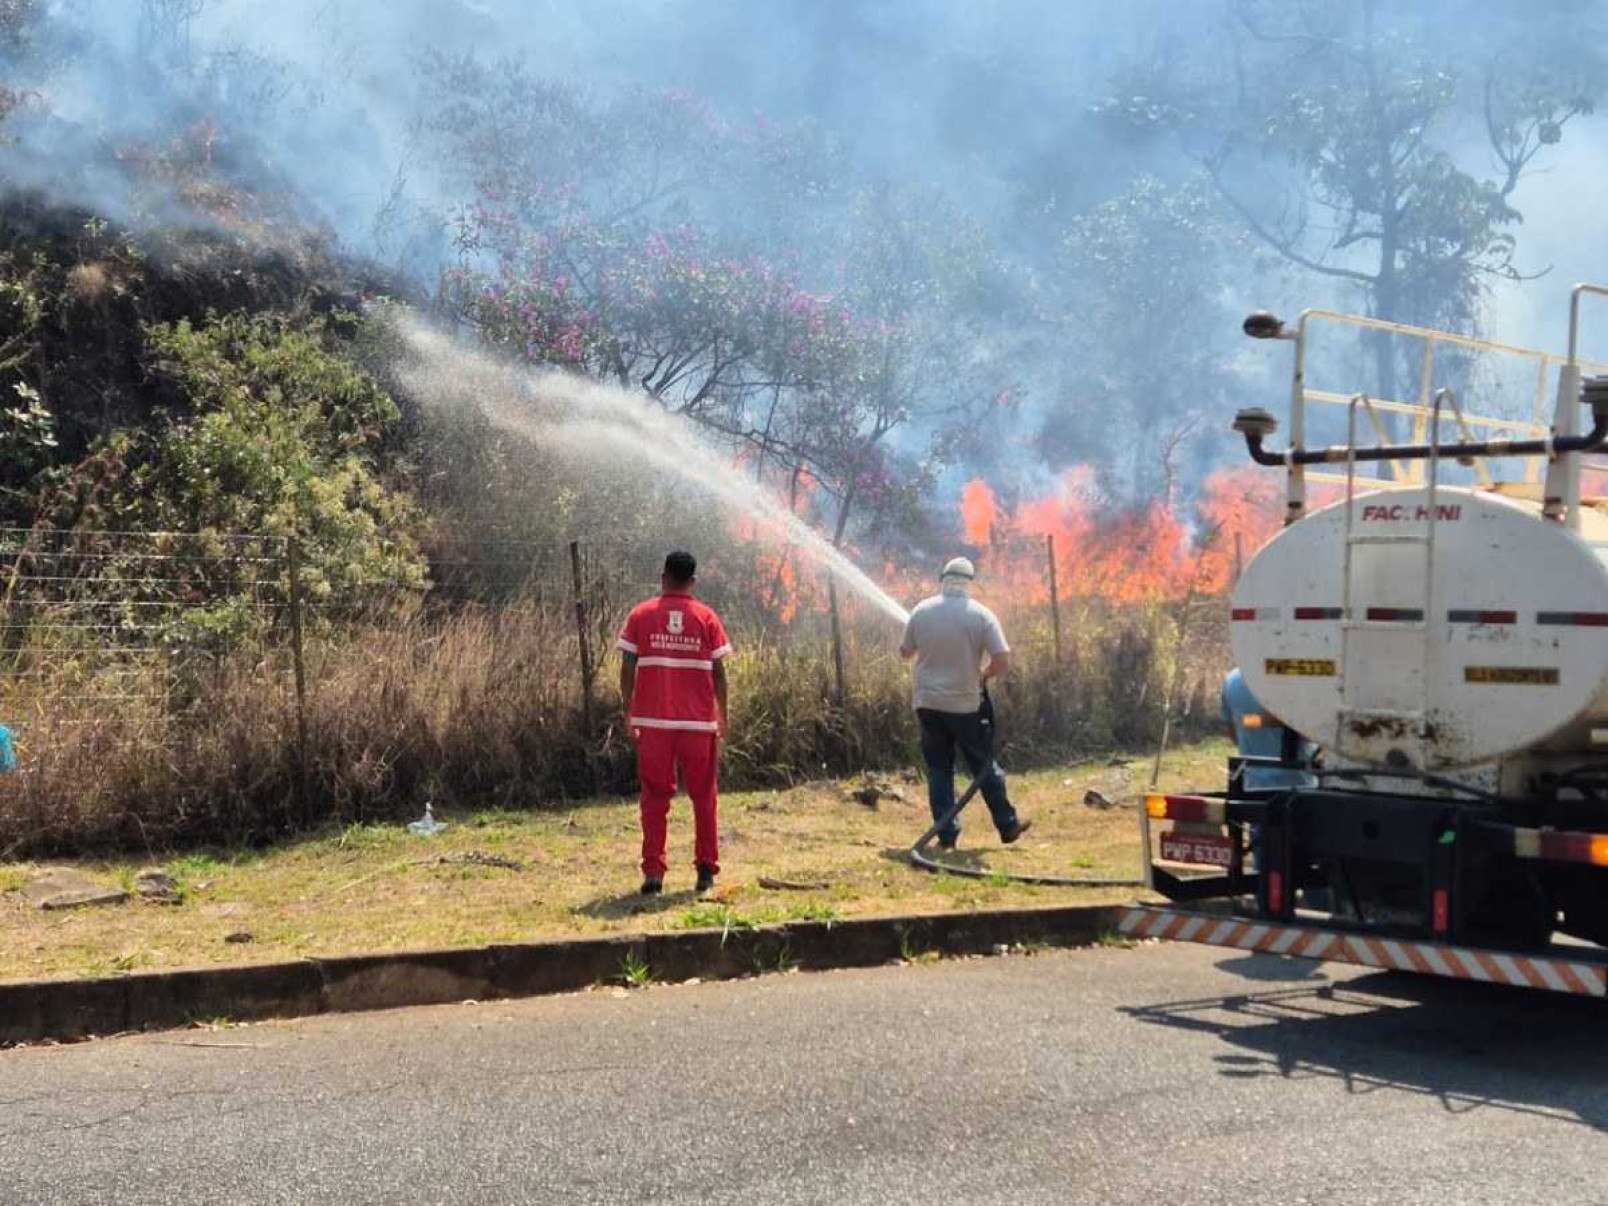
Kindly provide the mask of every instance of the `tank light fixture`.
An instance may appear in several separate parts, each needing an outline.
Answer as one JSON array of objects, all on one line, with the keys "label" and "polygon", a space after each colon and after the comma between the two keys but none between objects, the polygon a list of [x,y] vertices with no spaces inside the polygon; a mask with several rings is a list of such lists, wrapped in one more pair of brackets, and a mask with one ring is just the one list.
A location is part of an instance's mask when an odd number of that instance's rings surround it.
[{"label": "tank light fixture", "polygon": [[1556,862],[1584,863],[1599,866],[1608,866],[1608,834],[1562,831],[1547,829],[1515,828],[1514,833],[1514,855],[1519,858]]},{"label": "tank light fixture", "polygon": [[1159,793],[1147,793],[1146,798],[1146,810],[1149,817],[1156,819],[1214,824],[1223,824],[1226,819],[1226,804],[1224,800],[1192,795],[1170,795]]}]

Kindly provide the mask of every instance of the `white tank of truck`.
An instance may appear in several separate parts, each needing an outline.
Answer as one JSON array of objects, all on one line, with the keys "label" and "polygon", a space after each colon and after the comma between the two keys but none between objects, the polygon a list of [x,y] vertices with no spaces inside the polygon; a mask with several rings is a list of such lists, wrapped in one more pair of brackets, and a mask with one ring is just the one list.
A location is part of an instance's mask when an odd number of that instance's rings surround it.
[{"label": "white tank of truck", "polygon": [[[1307,312],[1294,333],[1269,314],[1253,314],[1244,325],[1250,336],[1296,340],[1289,448],[1280,453],[1262,447],[1278,426],[1271,413],[1252,407],[1234,421],[1256,462],[1286,471],[1286,527],[1256,554],[1237,581],[1231,603],[1232,652],[1251,689],[1270,713],[1329,752],[1332,764],[1423,774],[1497,766],[1506,780],[1571,754],[1608,758],[1608,502],[1582,498],[1582,457],[1608,441],[1608,374],[1578,357],[1579,304],[1585,294],[1608,296],[1608,289],[1582,284],[1571,295],[1568,353],[1562,356],[1321,312]],[[1314,320],[1354,324],[1375,340],[1408,334],[1417,342],[1422,392],[1416,405],[1315,389],[1305,338]],[[1534,381],[1534,402],[1526,422],[1466,416],[1452,388],[1429,389],[1438,363],[1506,356]],[[1345,443],[1313,448],[1306,441],[1306,411],[1312,401],[1345,407]],[[1309,512],[1306,497],[1313,481],[1324,482],[1338,501]],[[1414,425],[1407,445],[1386,438],[1389,419]],[[1522,467],[1523,480],[1497,483],[1491,469],[1499,465]],[[1557,386],[1550,424],[1544,416],[1548,381]],[[1358,439],[1364,419],[1379,441],[1371,446]],[[1458,475],[1478,477],[1473,486],[1445,484]],[[1375,465],[1391,472],[1389,479],[1367,477]]]},{"label": "white tank of truck", "polygon": [[1347,761],[1375,768],[1436,771],[1488,763],[1537,748],[1602,754],[1608,747],[1608,518],[1591,505],[1581,508],[1577,529],[1542,518],[1542,505],[1488,491],[1444,488],[1366,492],[1312,513],[1275,536],[1246,567],[1232,596],[1232,652],[1255,695],[1273,715]]}]

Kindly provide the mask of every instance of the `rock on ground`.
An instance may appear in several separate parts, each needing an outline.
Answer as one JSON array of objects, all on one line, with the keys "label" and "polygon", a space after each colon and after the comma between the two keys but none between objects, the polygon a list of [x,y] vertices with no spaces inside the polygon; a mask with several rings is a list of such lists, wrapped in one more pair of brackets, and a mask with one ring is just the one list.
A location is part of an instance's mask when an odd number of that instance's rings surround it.
[{"label": "rock on ground", "polygon": [[24,898],[40,909],[49,910],[122,903],[128,899],[128,893],[120,889],[107,887],[76,871],[66,868],[47,868],[25,883],[21,891]]}]

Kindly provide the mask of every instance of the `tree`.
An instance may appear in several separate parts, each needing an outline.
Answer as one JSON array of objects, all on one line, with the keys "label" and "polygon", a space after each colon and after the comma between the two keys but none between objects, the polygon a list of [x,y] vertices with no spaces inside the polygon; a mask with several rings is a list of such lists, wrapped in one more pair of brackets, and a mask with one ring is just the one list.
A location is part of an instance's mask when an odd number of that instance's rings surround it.
[{"label": "tree", "polygon": [[1066,376],[1056,385],[1064,404],[1047,413],[1040,438],[1052,464],[1085,463],[1097,465],[1104,490],[1117,499],[1171,494],[1177,448],[1205,414],[1224,412],[1234,387],[1231,338],[1238,316],[1223,288],[1234,268],[1254,261],[1242,232],[1225,220],[1209,188],[1200,181],[1171,185],[1144,175],[1106,203],[1067,220],[1052,268],[1057,332],[1062,344]]},{"label": "tree", "polygon": [[828,216],[849,202],[831,186],[808,188],[809,179],[832,180],[830,156],[810,135],[760,120],[733,126],[689,96],[630,92],[603,102],[534,78],[518,66],[451,61],[434,65],[440,109],[431,124],[448,160],[477,193],[459,221],[460,264],[445,279],[444,298],[490,345],[532,364],[553,365],[616,383],[696,422],[790,492],[801,473],[823,488],[813,498],[835,504],[826,521],[841,543],[858,506],[880,508],[899,497],[902,467],[883,447],[889,435],[912,419],[912,312],[931,282],[868,270],[885,244],[869,238],[856,246]]},{"label": "tree", "polygon": [[206,0],[141,0],[139,15],[136,26],[136,37],[141,57],[171,68],[188,68],[193,54],[192,35],[194,22],[206,8]]},{"label": "tree", "polygon": [[[1187,82],[1108,102],[1106,112],[1142,129],[1171,128],[1201,164],[1229,210],[1262,245],[1297,269],[1354,290],[1368,314],[1389,320],[1473,332],[1490,281],[1524,279],[1527,271],[1516,256],[1514,190],[1575,119],[1593,112],[1597,64],[1567,48],[1591,42],[1589,28],[1560,29],[1561,19],[1501,0],[1476,5],[1477,13],[1431,2],[1409,15],[1392,10],[1389,22],[1377,0],[1350,5],[1273,4],[1268,0],[1234,0],[1218,38],[1182,75]],[[1396,397],[1397,370],[1389,341],[1374,341],[1379,393]]]},{"label": "tree", "polygon": [[[1354,295],[1365,313],[1392,321],[1474,332],[1492,280],[1524,280],[1535,271],[1518,258],[1516,189],[1578,118],[1593,112],[1600,73],[1589,7],[1567,2],[1544,11],[1509,0],[1458,6],[1431,0],[1404,11],[1367,0],[1345,6],[1234,0],[1187,52],[1169,44],[1148,78],[1127,76],[1120,91],[1096,106],[1117,137],[1144,139],[1171,132],[1207,174],[1225,207],[1256,242],[1294,269]],[[1397,367],[1390,341],[1375,338],[1376,392],[1396,397]]]},{"label": "tree", "polygon": [[[304,589],[312,600],[355,609],[402,588],[423,588],[423,566],[412,541],[419,520],[408,497],[387,486],[376,449],[400,416],[392,399],[344,356],[336,320],[289,321],[282,317],[236,314],[193,325],[187,321],[153,326],[147,333],[150,374],[178,391],[187,403],[145,429],[121,429],[100,440],[84,460],[60,473],[41,506],[40,525],[96,531],[184,532],[224,542],[244,534],[280,541],[295,539],[302,545]],[[238,583],[207,582],[197,596],[237,621],[254,614],[235,605],[256,587],[247,563]],[[185,565],[177,564],[166,590],[182,590]]]},{"label": "tree", "polygon": [[28,98],[29,90],[25,81],[31,70],[28,61],[35,51],[34,42],[40,17],[40,0],[0,0],[0,124]]}]

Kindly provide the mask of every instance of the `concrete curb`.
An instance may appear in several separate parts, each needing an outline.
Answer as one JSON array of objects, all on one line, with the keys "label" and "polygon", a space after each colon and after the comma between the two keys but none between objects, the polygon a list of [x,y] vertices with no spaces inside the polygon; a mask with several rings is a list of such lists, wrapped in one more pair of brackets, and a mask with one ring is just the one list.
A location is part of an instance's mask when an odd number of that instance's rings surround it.
[{"label": "concrete curb", "polygon": [[219,1017],[240,1021],[570,992],[611,981],[619,983],[628,958],[646,965],[654,980],[725,979],[794,967],[812,970],[873,966],[928,953],[948,956],[990,953],[1002,945],[1083,946],[1116,929],[1122,906],[1064,906],[825,922],[795,922],[743,930],[706,930],[498,945],[473,948],[314,958],[284,963],[132,974],[104,979],[63,979],[0,984],[0,1046],[178,1027]]}]

